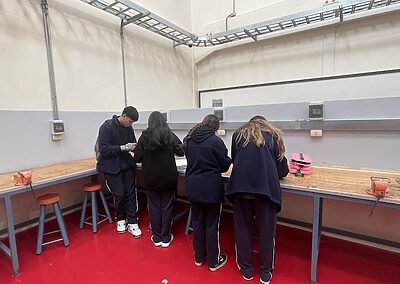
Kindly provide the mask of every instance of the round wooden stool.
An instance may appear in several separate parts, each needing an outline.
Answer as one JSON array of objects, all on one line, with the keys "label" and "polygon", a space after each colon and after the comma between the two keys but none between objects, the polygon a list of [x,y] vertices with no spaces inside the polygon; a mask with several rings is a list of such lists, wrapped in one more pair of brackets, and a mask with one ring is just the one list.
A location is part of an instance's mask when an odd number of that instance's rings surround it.
[{"label": "round wooden stool", "polygon": [[[39,223],[37,245],[36,254],[41,254],[43,246],[49,244],[59,241],[64,241],[64,246],[69,246],[69,241],[65,225],[59,205],[58,201],[60,201],[60,195],[55,193],[46,194],[38,197],[37,202],[40,206]],[[52,231],[44,234],[44,227],[46,211],[46,205],[52,205],[54,210],[59,227],[59,230]],[[63,238],[50,241],[43,243],[43,236],[55,233],[60,231]]]},{"label": "round wooden stool", "polygon": [[[112,224],[112,219],[110,214],[109,209],[102,191],[102,185],[95,182],[93,182],[88,184],[84,185],[84,193],[85,191],[80,221],[80,229],[82,229],[85,224],[92,225],[92,230],[95,234],[97,231],[97,225],[107,220]],[[98,193],[102,202],[106,215],[100,214],[98,211],[98,207],[97,202],[96,193]],[[86,210],[88,199],[90,193],[92,216],[85,218]],[[91,219],[92,219],[92,223],[85,221]],[[104,217],[100,221],[100,217]]]}]

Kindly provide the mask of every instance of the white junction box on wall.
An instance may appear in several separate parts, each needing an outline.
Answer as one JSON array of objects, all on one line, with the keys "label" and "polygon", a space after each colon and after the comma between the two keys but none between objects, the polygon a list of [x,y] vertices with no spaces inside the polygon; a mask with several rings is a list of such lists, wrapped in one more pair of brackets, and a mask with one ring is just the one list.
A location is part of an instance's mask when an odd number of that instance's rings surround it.
[{"label": "white junction box on wall", "polygon": [[60,120],[51,120],[50,123],[50,129],[53,141],[61,140],[63,135],[65,131],[64,121]]}]

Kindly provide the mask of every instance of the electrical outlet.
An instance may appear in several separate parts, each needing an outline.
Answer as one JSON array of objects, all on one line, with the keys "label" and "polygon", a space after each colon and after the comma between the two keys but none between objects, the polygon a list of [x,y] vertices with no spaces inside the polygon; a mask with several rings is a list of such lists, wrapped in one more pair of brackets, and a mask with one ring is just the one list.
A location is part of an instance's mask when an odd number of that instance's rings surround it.
[{"label": "electrical outlet", "polygon": [[310,136],[313,137],[322,137],[323,133],[323,131],[321,130],[310,130]]},{"label": "electrical outlet", "polygon": [[220,136],[225,136],[226,135],[226,131],[224,130],[217,130],[217,135]]}]

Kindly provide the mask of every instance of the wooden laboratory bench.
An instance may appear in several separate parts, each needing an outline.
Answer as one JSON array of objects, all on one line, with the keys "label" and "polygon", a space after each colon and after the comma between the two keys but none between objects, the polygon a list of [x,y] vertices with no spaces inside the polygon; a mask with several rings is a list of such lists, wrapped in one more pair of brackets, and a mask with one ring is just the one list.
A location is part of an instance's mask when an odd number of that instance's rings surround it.
[{"label": "wooden laboratory bench", "polygon": [[[400,208],[400,185],[396,182],[400,177],[400,172],[374,169],[347,167],[342,167],[330,165],[313,165],[313,174],[302,177],[295,177],[292,173],[281,181],[281,187],[283,192],[311,196],[313,199],[313,225],[311,273],[311,282],[316,283],[317,262],[322,219],[323,203],[323,199],[332,199],[373,205],[376,201],[376,197],[366,193],[370,188],[370,176],[390,178],[391,182],[388,188],[388,196],[381,199],[378,206],[384,206],[396,208]],[[34,168],[33,171],[33,190],[86,177],[97,175],[96,166],[96,160],[93,158]],[[15,186],[13,178],[14,172],[8,173],[0,174],[0,198],[4,198],[10,247],[9,248],[0,242],[0,248],[11,257],[14,275],[19,274],[19,269],[11,200],[11,196],[31,190],[29,186]],[[178,167],[179,176],[185,176],[185,167]],[[230,171],[222,175],[229,181]]]},{"label": "wooden laboratory bench", "polygon": [[[33,169],[32,180],[33,191],[34,190],[86,177],[97,175],[96,166],[96,160],[92,158],[90,159],[86,159],[35,168]],[[6,253],[11,258],[14,276],[19,273],[19,265],[15,235],[11,196],[19,194],[31,190],[30,186],[15,186],[13,176],[17,172],[12,172],[8,173],[0,174],[0,198],[4,198],[5,209],[6,213],[7,225],[9,241],[9,247],[0,241],[0,249]]]}]

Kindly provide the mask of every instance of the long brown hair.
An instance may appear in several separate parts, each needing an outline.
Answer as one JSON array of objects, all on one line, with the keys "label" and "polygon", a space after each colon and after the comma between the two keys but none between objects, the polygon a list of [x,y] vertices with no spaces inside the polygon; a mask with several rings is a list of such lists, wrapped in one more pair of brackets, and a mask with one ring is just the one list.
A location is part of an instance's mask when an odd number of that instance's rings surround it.
[{"label": "long brown hair", "polygon": [[[254,141],[257,147],[265,146],[265,140],[262,132],[267,132],[271,134],[273,138],[277,143],[278,147],[278,159],[280,162],[284,158],[285,152],[285,148],[283,140],[283,132],[278,128],[261,116],[255,116],[248,122],[236,130],[237,135],[235,143],[239,147],[245,147],[250,141]],[[242,138],[245,140],[242,145],[239,145],[240,141]],[[273,144],[269,146],[273,147]]]}]

